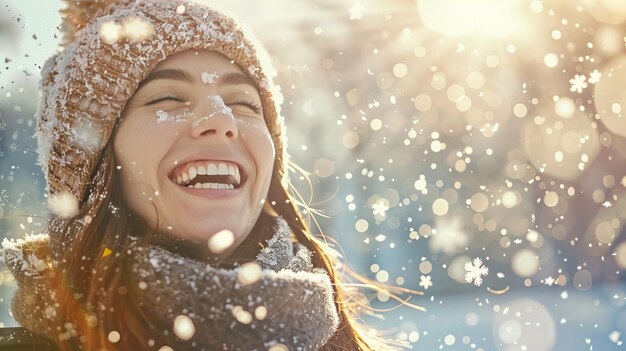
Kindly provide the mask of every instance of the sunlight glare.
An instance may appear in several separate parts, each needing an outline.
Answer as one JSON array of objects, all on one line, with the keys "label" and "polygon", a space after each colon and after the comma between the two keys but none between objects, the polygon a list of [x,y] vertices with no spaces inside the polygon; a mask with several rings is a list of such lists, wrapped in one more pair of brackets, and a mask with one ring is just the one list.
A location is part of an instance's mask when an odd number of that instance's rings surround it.
[{"label": "sunlight glare", "polygon": [[420,17],[426,26],[432,30],[447,35],[456,37],[477,34],[484,34],[494,38],[504,38],[511,34],[513,27],[513,8],[516,1],[488,0],[417,0],[417,5]]}]

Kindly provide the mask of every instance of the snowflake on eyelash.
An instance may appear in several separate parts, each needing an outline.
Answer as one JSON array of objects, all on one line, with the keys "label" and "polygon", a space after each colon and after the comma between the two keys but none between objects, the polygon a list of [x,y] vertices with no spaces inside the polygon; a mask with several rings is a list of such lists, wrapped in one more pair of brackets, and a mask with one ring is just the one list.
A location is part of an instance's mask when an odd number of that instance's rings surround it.
[{"label": "snowflake on eyelash", "polygon": [[427,276],[421,275],[420,278],[419,286],[423,287],[424,289],[428,289],[428,288],[433,286],[432,279],[430,275],[425,275]]},{"label": "snowflake on eyelash", "polygon": [[465,281],[468,283],[472,283],[477,286],[481,285],[483,280],[482,277],[487,275],[489,270],[485,265],[484,267],[481,259],[477,257],[472,261],[466,263],[464,267],[465,271],[466,271],[465,276]]},{"label": "snowflake on eyelash", "polygon": [[571,83],[570,91],[572,92],[576,92],[581,93],[588,85],[586,82],[586,76],[584,75],[580,75],[576,74],[574,78],[569,80],[570,85]]},{"label": "snowflake on eyelash", "polygon": [[589,74],[589,78],[588,81],[590,84],[594,84],[598,83],[602,75],[597,69],[596,69]]}]

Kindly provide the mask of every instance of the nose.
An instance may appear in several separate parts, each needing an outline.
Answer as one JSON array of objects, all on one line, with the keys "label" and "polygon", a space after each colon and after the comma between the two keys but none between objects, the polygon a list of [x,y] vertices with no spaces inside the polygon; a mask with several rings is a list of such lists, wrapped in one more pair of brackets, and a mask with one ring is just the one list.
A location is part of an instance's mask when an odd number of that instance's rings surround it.
[{"label": "nose", "polygon": [[192,136],[195,138],[199,138],[211,135],[218,137],[222,136],[228,139],[236,139],[238,136],[238,126],[230,108],[222,103],[220,104],[216,104],[211,101],[206,101],[208,102],[199,105],[195,112],[197,117],[192,120]]}]

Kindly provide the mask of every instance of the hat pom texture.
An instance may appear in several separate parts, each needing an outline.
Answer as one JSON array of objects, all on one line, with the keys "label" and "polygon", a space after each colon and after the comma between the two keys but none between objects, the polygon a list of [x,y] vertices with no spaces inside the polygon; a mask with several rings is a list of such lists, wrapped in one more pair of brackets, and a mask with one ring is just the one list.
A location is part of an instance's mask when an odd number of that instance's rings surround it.
[{"label": "hat pom texture", "polygon": [[105,14],[115,6],[119,6],[128,3],[128,0],[65,0],[68,6],[60,11],[63,18],[62,27],[63,37],[62,46],[66,46],[75,39],[75,34],[96,18]]},{"label": "hat pom texture", "polygon": [[[41,75],[41,100],[37,115],[38,161],[46,177],[49,196],[68,191],[75,196],[82,206],[89,202],[85,197],[87,191],[91,197],[102,195],[105,185],[98,181],[96,175],[105,173],[102,168],[109,164],[111,155],[102,153],[125,106],[139,84],[160,61],[173,54],[191,49],[204,49],[215,50],[233,61],[256,82],[261,97],[264,115],[276,150],[275,165],[280,173],[283,186],[288,182],[288,163],[284,119],[280,114],[282,95],[278,86],[272,82],[276,72],[269,61],[269,56],[250,32],[240,26],[232,19],[202,4],[164,0],[97,0],[85,1],[67,0],[68,6],[63,12],[64,49],[53,56],[44,64]],[[126,23],[130,20],[150,26],[150,34],[140,40],[124,37],[111,42],[102,37],[101,26]],[[184,11],[180,11],[180,4],[184,5]]]}]

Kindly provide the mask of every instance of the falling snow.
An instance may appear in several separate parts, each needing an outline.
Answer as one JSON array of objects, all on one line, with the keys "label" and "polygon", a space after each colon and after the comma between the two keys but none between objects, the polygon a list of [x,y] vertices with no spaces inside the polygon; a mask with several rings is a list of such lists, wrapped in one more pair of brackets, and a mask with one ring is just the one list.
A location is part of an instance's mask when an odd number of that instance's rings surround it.
[{"label": "falling snow", "polygon": [[[293,22],[270,16],[251,16],[249,25],[266,45],[276,66],[285,100],[282,109],[292,142],[288,149],[304,174],[294,167],[289,172],[303,203],[311,205],[303,218],[334,245],[333,256],[346,258],[346,265],[369,273],[371,280],[425,293],[408,301],[427,308],[427,314],[402,305],[388,294],[375,291],[367,296],[373,305],[389,312],[370,317],[397,341],[412,344],[414,349],[531,350],[621,350],[626,329],[619,322],[625,304],[626,236],[626,131],[624,85],[626,78],[624,23],[626,8],[618,1],[417,1],[393,4],[381,0],[337,2],[323,7],[280,0],[274,5],[292,16]],[[49,15],[42,13],[29,20],[46,24],[46,30],[22,25],[25,17],[18,6],[10,7],[5,21],[23,44],[23,55],[5,53],[0,126],[0,217],[6,237],[19,238],[42,231],[48,211],[64,217],[76,215],[78,199],[66,195],[42,198],[44,183],[38,163],[46,164],[51,142],[42,139],[37,149],[32,138],[37,102],[34,81],[45,58],[55,50],[50,33],[59,33]],[[256,285],[267,269],[309,270],[316,257],[285,235],[263,245],[256,264],[242,266],[232,280],[244,287]],[[96,34],[104,45],[118,45],[126,40],[137,43],[153,35],[151,24],[145,19],[130,17],[103,20]],[[160,110],[152,117],[161,127],[193,120],[195,125],[221,114],[256,128],[254,132],[270,135],[266,127],[233,115],[223,96],[208,96],[212,111],[205,114]],[[97,151],[106,143],[104,131],[87,122],[69,133],[69,141],[85,152]],[[228,307],[228,318],[240,325],[272,318],[272,308],[260,305],[253,309],[242,303]],[[182,309],[168,320],[170,332],[182,339],[202,332],[194,316]],[[225,232],[205,243],[211,252],[224,252],[235,242],[232,233]],[[207,65],[200,77],[203,84],[214,84],[219,78]],[[176,4],[171,15],[183,17],[193,11],[192,4]],[[122,329],[104,334],[109,341],[120,340]],[[10,291],[11,278],[0,273],[0,283]],[[287,349],[281,341],[264,347],[274,351]],[[2,295],[0,309],[9,310],[9,295]],[[62,128],[57,119],[47,122],[46,129]],[[184,28],[171,28],[171,34],[186,33]],[[254,74],[259,68],[251,65],[245,73]],[[14,323],[6,312],[5,326]],[[42,46],[44,36],[53,48]]]},{"label": "falling snow", "polygon": [[586,80],[586,76],[584,75],[580,75],[576,74],[573,78],[569,80],[570,84],[571,84],[570,91],[573,92],[582,93],[583,90],[588,87]]},{"label": "falling snow", "polygon": [[350,17],[349,15],[350,20],[357,20],[362,19],[365,8],[361,2],[357,2],[349,9]]},{"label": "falling snow", "polygon": [[2,206],[6,204],[9,198],[8,193],[6,189],[0,189],[0,206]]},{"label": "falling snow", "polygon": [[431,288],[433,284],[432,281],[431,276],[428,275],[428,276],[421,275],[420,278],[419,286],[423,287],[425,289]]},{"label": "falling snow", "polygon": [[472,283],[477,286],[481,285],[483,281],[482,277],[487,275],[489,270],[485,265],[484,267],[482,260],[479,258],[474,258],[473,261],[465,263],[464,268],[466,272],[465,275],[465,281],[468,283]]}]

